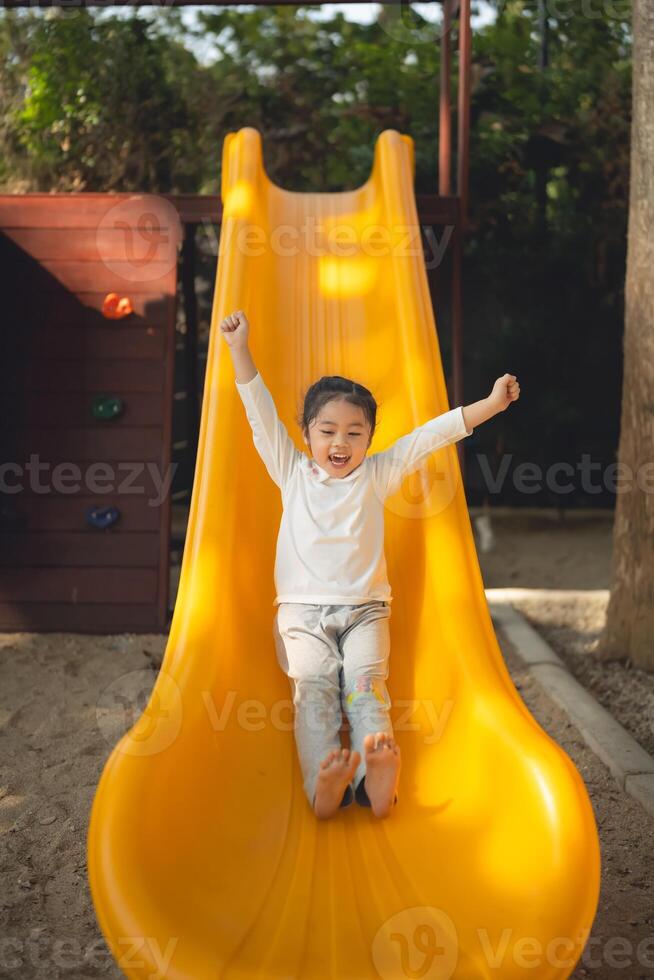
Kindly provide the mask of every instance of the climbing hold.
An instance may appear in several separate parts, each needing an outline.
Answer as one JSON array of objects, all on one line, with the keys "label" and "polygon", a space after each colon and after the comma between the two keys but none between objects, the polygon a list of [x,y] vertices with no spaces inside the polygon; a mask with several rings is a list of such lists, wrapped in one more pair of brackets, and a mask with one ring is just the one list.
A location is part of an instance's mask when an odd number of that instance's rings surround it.
[{"label": "climbing hold", "polygon": [[92,413],[95,418],[102,420],[107,420],[115,418],[122,413],[124,402],[120,397],[99,395],[94,398],[92,404]]},{"label": "climbing hold", "polygon": [[126,296],[120,297],[115,291],[107,294],[103,302],[102,308],[102,312],[105,317],[109,319],[120,319],[134,312],[130,298]]},{"label": "climbing hold", "polygon": [[112,506],[98,507],[92,505],[86,509],[86,520],[91,526],[102,529],[109,527],[117,521],[120,515],[118,508]]}]

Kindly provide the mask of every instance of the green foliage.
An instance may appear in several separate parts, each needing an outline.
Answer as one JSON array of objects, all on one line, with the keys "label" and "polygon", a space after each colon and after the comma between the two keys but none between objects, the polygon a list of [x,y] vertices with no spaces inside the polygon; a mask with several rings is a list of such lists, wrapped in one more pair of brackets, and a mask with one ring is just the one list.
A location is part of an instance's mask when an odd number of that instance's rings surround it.
[{"label": "green foliage", "polygon": [[[617,447],[628,203],[631,81],[629,21],[615,18],[587,16],[588,3],[559,4],[566,17],[549,19],[548,66],[540,71],[536,4],[505,0],[495,23],[476,35],[474,53],[477,82],[474,93],[471,168],[471,232],[468,241],[465,285],[467,376],[472,391],[494,364],[497,374],[510,370],[522,379],[525,395],[520,413],[506,414],[501,427],[517,450],[545,465],[561,458],[579,461],[583,452],[591,452],[595,461],[611,462]],[[551,504],[568,498],[550,493]],[[586,493],[587,502],[596,503],[598,498]]]},{"label": "green foliage", "polygon": [[69,14],[18,16],[8,12],[3,17],[4,49],[8,48],[7,37],[17,37],[23,58],[20,71],[14,69],[10,77],[15,89],[8,112],[11,123],[6,133],[11,171],[5,159],[4,181],[9,184],[15,177],[31,180],[33,190],[111,190],[168,191],[174,181],[182,189],[193,189],[202,172],[197,162],[186,160],[189,135],[200,130],[200,118],[182,97],[176,81],[177,68],[196,64],[180,45],[159,34],[154,24],[138,18],[100,20],[82,7]]},{"label": "green foliage", "polygon": [[[194,30],[184,24],[179,8],[122,18],[79,9],[69,13],[5,11],[0,20],[0,185],[6,190],[137,190],[145,192],[219,193],[222,144],[227,132],[250,124],[262,133],[267,174],[280,186],[297,191],[345,190],[361,185],[369,176],[377,135],[388,127],[413,136],[416,154],[416,191],[434,193],[437,188],[439,33],[414,10],[403,12],[404,33],[398,32],[394,13],[385,7],[374,24],[349,23],[340,13],[318,20],[318,6],[255,8],[201,8]],[[543,460],[595,450],[609,463],[617,443],[629,167],[631,56],[629,3],[589,4],[584,0],[559,0],[559,15],[548,17],[547,67],[539,68],[543,45],[537,8],[547,0],[496,0],[497,19],[473,34],[469,229],[466,240],[465,307],[466,395],[479,398],[494,377],[508,370],[519,375],[523,388],[519,411],[510,411],[479,434],[482,442],[504,432],[518,451]],[[435,303],[445,353],[450,345],[444,274]],[[199,43],[214,45],[218,55],[207,64],[193,53]],[[456,61],[456,24],[453,31],[454,69]]]}]

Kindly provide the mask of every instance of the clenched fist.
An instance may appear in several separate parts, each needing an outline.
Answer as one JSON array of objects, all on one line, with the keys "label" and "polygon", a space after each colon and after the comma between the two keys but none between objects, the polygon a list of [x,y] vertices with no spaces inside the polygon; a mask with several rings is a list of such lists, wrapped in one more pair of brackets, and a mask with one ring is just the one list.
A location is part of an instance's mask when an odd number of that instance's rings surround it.
[{"label": "clenched fist", "polygon": [[225,340],[231,349],[242,349],[248,347],[249,331],[249,322],[243,310],[238,310],[224,317],[220,324],[220,329]]},{"label": "clenched fist", "polygon": [[519,398],[520,390],[520,386],[517,380],[516,376],[506,373],[495,381],[489,400],[497,412],[504,411],[511,403]]}]

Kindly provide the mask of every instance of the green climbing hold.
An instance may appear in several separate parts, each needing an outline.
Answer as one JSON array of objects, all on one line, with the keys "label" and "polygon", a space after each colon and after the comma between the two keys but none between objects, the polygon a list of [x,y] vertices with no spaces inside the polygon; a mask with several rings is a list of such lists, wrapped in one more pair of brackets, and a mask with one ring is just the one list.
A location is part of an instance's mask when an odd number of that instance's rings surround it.
[{"label": "green climbing hold", "polygon": [[120,415],[124,406],[123,399],[113,396],[103,396],[101,395],[94,398],[92,404],[92,414],[96,419],[107,420],[113,419]]}]

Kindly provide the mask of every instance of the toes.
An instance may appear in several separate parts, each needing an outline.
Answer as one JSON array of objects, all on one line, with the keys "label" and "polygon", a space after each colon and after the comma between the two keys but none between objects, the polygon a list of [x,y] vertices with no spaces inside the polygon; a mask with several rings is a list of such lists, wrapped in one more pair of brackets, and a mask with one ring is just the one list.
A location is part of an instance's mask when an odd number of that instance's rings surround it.
[{"label": "toes", "polygon": [[339,750],[333,750],[320,762],[320,767],[324,769],[334,764],[340,764],[344,766],[348,766],[352,765],[357,766],[361,758],[359,753],[355,751],[353,752],[347,748],[343,748]]},{"label": "toes", "polygon": [[399,748],[393,737],[394,736],[389,735],[384,737],[384,742],[382,746],[386,748],[396,754],[399,752]]},{"label": "toes", "polygon": [[381,732],[367,734],[364,738],[364,747],[367,752],[377,752],[381,753],[385,751],[392,751],[396,756],[399,752],[399,748],[394,739],[393,735]]}]

